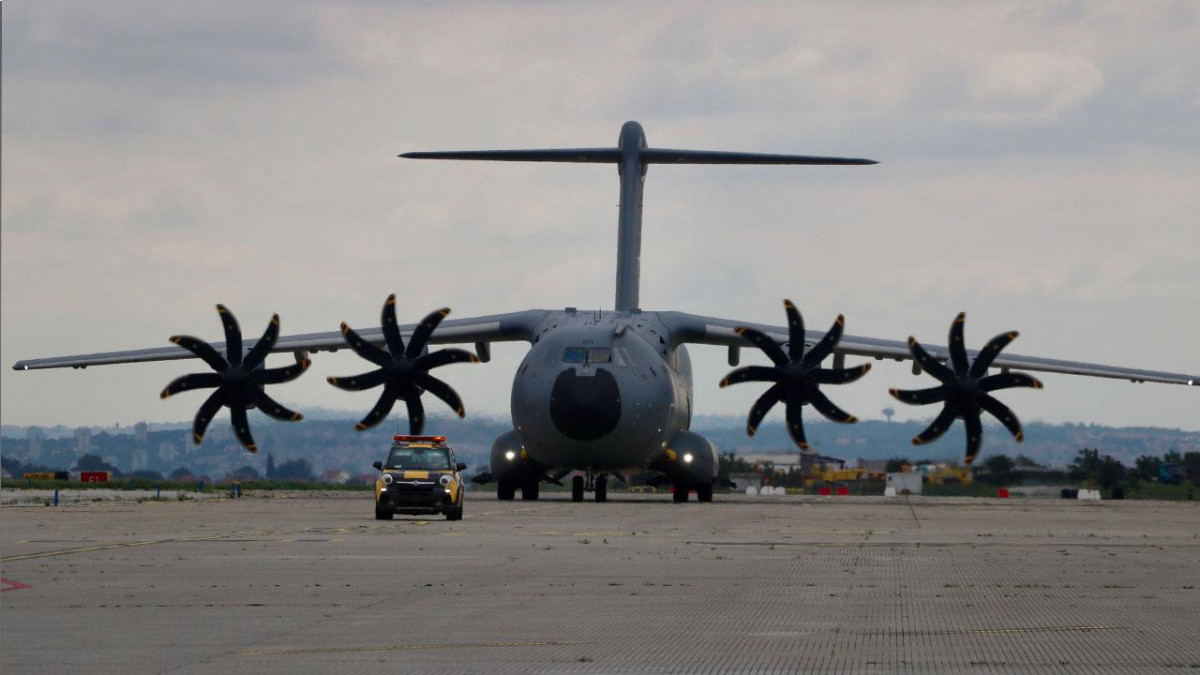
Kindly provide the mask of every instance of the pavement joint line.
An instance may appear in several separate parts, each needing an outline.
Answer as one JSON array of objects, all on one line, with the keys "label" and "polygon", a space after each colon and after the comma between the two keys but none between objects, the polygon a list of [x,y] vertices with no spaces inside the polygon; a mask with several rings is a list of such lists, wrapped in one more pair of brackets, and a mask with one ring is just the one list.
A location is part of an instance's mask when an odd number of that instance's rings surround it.
[{"label": "pavement joint line", "polygon": [[493,647],[565,646],[587,644],[580,641],[498,641],[496,642],[462,643],[400,645],[377,645],[353,647],[325,647],[285,649],[263,649],[243,650],[239,655],[246,656],[277,656],[372,652],[387,651],[426,650]]},{"label": "pavement joint line", "polygon": [[61,550],[0,557],[0,563],[6,563],[34,559],[118,549],[170,543],[225,540],[239,535],[235,533],[227,536],[219,535],[199,537],[178,538],[107,543]]},{"label": "pavement joint line", "polygon": [[893,542],[871,541],[821,542],[795,541],[732,541],[689,540],[682,542],[687,545],[726,546],[759,546],[805,548],[909,548],[918,549],[923,547],[934,548],[1005,548],[1009,547],[1050,548],[1123,548],[1169,550],[1176,549],[1200,549],[1200,544],[1184,543],[1174,543],[1169,545],[1138,543],[1127,543],[1099,541],[1095,542],[1064,542],[1052,540],[1037,542],[1002,541],[954,542]]},{"label": "pavement joint line", "polygon": [[899,635],[909,636],[926,635],[974,635],[1011,634],[1057,632],[1087,632],[1113,630],[1118,630],[1122,628],[1118,626],[1094,625],[1078,625],[1076,626],[1055,626],[1020,628],[971,629],[933,631],[918,631],[900,632]]}]

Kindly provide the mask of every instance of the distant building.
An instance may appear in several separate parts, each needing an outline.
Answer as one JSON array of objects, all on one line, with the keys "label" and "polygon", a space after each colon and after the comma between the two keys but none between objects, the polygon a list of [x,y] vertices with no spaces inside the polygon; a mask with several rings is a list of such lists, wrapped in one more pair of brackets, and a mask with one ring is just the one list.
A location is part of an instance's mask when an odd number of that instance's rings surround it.
[{"label": "distant building", "polygon": [[75,430],[74,435],[76,443],[76,448],[80,455],[90,453],[91,430],[86,427],[80,427]]},{"label": "distant building", "polygon": [[175,448],[174,444],[168,441],[164,441],[158,445],[158,458],[161,463],[169,463],[174,461],[179,456],[179,452]]},{"label": "distant building", "polygon": [[149,466],[148,459],[148,454],[144,448],[138,448],[131,452],[131,460],[130,464],[131,468],[131,472],[146,470]]},{"label": "distant building", "polygon": [[45,432],[39,427],[29,427],[26,432],[26,438],[28,442],[28,447],[27,462],[41,461]]},{"label": "distant building", "polygon": [[140,443],[146,443],[148,439],[148,425],[144,422],[138,422],[134,428],[134,433],[136,440]]}]

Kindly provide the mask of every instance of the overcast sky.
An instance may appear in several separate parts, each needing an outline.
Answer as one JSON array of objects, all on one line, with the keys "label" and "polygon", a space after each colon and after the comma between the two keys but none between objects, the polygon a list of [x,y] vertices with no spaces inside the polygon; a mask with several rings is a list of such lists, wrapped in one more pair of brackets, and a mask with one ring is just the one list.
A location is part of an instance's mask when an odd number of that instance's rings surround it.
[{"label": "overcast sky", "polygon": [[[858,156],[883,162],[871,167],[651,167],[645,197],[641,306],[782,325],[782,298],[794,299],[812,329],[824,329],[842,312],[852,334],[942,344],[955,313],[967,310],[967,342],[976,347],[1001,330],[1021,330],[1013,353],[1200,374],[1200,5],[1194,2],[832,2],[716,3],[68,2],[3,2],[3,157],[0,417],[5,424],[107,424],[191,419],[202,393],[158,401],[159,389],[177,374],[202,370],[200,361],[19,373],[8,370],[17,359],[165,345],[176,332],[221,339],[214,303],[224,302],[254,336],[277,311],[285,334],[375,325],[385,296],[397,292],[402,322],[447,305],[457,318],[530,308],[613,308],[618,180],[614,166],[413,162],[395,158],[403,151],[612,145],[624,120],[640,120],[652,146]],[[1200,389],[1048,375],[1045,390],[1004,393],[1022,420],[1200,428]],[[526,345],[495,345],[493,363],[442,370],[473,412],[507,416],[511,379]],[[335,391],[323,377],[361,372],[367,365],[345,352],[316,357],[313,373],[271,391],[282,403],[366,412],[377,395]],[[885,390],[929,386],[899,364],[883,364],[858,383],[830,392],[835,401],[865,419],[894,404],[900,418],[930,418],[937,410],[897,405]],[[698,414],[745,413],[758,390],[715,386],[727,368],[721,348],[693,346]]]}]

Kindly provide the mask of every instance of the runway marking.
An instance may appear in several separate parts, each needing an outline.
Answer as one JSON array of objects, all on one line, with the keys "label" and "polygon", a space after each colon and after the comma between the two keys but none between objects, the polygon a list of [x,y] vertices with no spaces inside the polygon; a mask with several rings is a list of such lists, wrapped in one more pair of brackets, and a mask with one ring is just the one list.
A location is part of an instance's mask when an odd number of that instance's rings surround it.
[{"label": "runway marking", "polygon": [[578,641],[513,641],[511,642],[451,643],[439,644],[391,645],[378,645],[354,647],[341,647],[243,650],[240,654],[244,656],[271,656],[304,655],[393,651],[495,647],[564,646],[586,644]]},{"label": "runway marking", "polygon": [[16,590],[33,588],[31,587],[33,586],[16,581],[4,578],[0,578],[0,592],[4,592]]}]

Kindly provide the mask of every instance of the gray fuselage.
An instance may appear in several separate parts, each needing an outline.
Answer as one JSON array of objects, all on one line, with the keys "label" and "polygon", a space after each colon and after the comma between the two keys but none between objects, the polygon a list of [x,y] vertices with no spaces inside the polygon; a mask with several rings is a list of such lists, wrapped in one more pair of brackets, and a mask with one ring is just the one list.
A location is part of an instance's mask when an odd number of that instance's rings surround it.
[{"label": "gray fuselage", "polygon": [[567,310],[549,313],[532,338],[532,346],[515,375],[510,403],[514,428],[529,459],[548,466],[578,469],[615,470],[644,467],[667,448],[667,441],[690,424],[692,405],[692,376],[689,356],[682,346],[672,349],[670,333],[656,314]]}]

